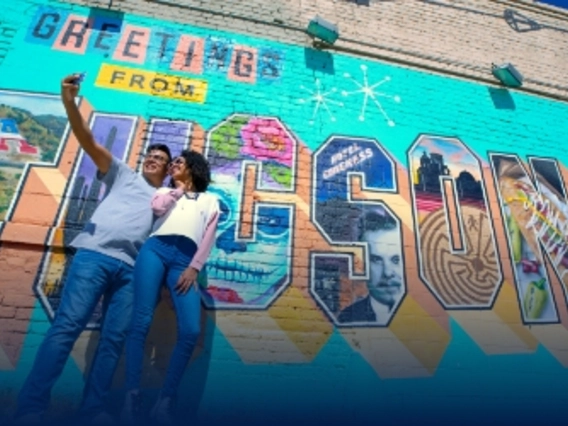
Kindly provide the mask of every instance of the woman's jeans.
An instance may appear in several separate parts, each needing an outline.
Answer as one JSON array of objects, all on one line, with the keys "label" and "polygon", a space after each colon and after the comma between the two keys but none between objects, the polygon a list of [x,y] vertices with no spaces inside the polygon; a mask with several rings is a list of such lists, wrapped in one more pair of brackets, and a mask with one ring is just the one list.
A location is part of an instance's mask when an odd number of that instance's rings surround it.
[{"label": "woman's jeans", "polygon": [[161,286],[164,282],[169,289],[176,313],[177,325],[177,341],[171,357],[164,385],[161,393],[162,397],[175,397],[185,369],[195,347],[200,331],[200,297],[196,281],[185,295],[180,295],[174,290],[181,275],[189,265],[197,249],[195,242],[183,236],[155,236],[148,239],[140,250],[134,269],[134,309],[131,326],[126,345],[126,383],[128,391],[140,388],[145,342],[153,317],[155,308],[158,301]]}]

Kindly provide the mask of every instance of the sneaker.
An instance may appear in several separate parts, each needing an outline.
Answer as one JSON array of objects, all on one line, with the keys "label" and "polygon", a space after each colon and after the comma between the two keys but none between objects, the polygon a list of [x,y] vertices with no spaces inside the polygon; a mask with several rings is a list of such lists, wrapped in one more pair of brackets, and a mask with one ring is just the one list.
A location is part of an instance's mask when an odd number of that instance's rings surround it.
[{"label": "sneaker", "polygon": [[141,396],[139,391],[135,390],[127,392],[122,410],[120,416],[121,424],[137,424],[140,418],[141,404]]},{"label": "sneaker", "polygon": [[13,420],[12,424],[15,426],[23,426],[40,425],[42,422],[42,417],[40,414],[36,413],[28,413],[30,414],[26,414],[19,416]]},{"label": "sneaker", "polygon": [[151,419],[158,424],[163,425],[174,425],[174,413],[173,415],[174,403],[173,398],[169,397],[162,397],[160,396],[151,411],[150,416]]}]

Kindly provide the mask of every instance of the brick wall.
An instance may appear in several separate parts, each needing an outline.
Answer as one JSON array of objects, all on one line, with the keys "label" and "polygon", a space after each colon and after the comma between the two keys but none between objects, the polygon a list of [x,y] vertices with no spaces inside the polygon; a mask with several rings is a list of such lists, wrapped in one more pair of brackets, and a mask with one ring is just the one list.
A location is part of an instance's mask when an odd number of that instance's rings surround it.
[{"label": "brick wall", "polygon": [[[88,71],[78,103],[99,141],[135,169],[147,144],[166,141],[175,153],[188,146],[207,155],[215,183],[211,190],[221,199],[224,211],[209,264],[201,277],[203,334],[182,385],[182,415],[208,423],[236,416],[243,422],[365,422],[377,420],[401,424],[500,421],[554,421],[566,399],[561,387],[568,373],[566,201],[566,75],[567,12],[526,1],[370,1],[368,6],[338,0],[257,2],[114,0],[111,12],[103,1],[33,1],[11,2],[0,19],[0,396],[0,420],[12,414],[16,396],[57,308],[71,254],[69,243],[100,200],[101,190],[67,123],[58,95],[60,78],[71,72]],[[77,343],[55,392],[50,418],[59,419],[75,406],[98,339],[99,308]],[[146,348],[144,386],[155,391],[162,382],[175,337],[175,316],[166,301],[159,305]],[[315,13],[340,26],[340,40],[332,47],[316,51],[303,29]],[[508,90],[497,85],[490,72],[491,63],[512,62],[526,78],[522,89]],[[121,362],[109,404],[116,411],[121,402],[124,370]]]},{"label": "brick wall", "polygon": [[[513,62],[527,79],[526,88],[556,96],[565,97],[568,82],[564,72],[567,44],[566,11],[525,0],[501,0],[477,2],[461,1],[392,1],[370,0],[368,7],[353,1],[339,0],[256,2],[229,4],[223,1],[184,0],[175,2],[135,0],[114,0],[113,7],[120,10],[218,29],[241,32],[260,37],[292,43],[306,44],[307,40],[303,31],[311,18],[317,14],[339,26],[341,36],[335,48],[351,52],[357,56],[374,56],[387,61],[400,61],[407,65],[431,68],[438,71],[454,73],[479,80],[487,80],[491,63]],[[94,6],[107,6],[108,2],[95,0],[79,1],[73,3]]]}]

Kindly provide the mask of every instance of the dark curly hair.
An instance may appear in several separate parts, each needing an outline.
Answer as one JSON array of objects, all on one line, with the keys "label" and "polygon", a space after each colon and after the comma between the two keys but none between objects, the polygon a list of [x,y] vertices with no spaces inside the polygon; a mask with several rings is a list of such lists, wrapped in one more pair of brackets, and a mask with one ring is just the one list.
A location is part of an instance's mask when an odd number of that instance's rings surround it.
[{"label": "dark curly hair", "polygon": [[[180,155],[185,161],[187,167],[188,167],[194,187],[196,192],[205,192],[211,182],[210,168],[209,164],[203,155],[193,150],[183,150]],[[174,179],[170,179],[170,187],[175,187]]]}]

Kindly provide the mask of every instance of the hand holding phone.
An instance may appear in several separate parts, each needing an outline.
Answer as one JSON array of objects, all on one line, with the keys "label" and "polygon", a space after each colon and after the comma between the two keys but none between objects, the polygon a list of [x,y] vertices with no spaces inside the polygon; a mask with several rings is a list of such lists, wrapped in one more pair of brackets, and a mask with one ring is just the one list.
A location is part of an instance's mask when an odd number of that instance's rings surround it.
[{"label": "hand holding phone", "polygon": [[74,103],[75,99],[78,95],[80,88],[80,84],[84,79],[86,72],[78,74],[77,73],[69,75],[62,80],[61,85],[61,92],[62,100],[66,103]]},{"label": "hand holding phone", "polygon": [[83,82],[86,75],[86,72],[81,72],[83,73],[79,73],[78,76],[75,81],[75,84],[79,84]]}]

